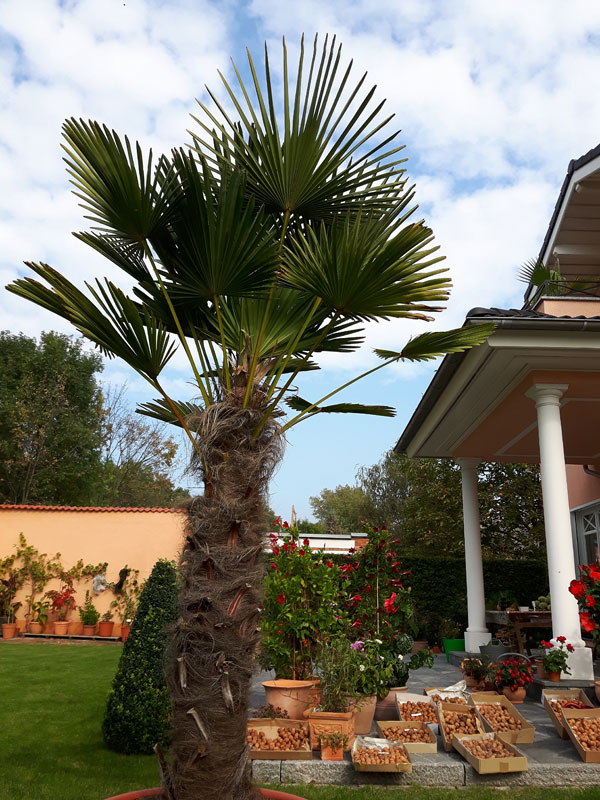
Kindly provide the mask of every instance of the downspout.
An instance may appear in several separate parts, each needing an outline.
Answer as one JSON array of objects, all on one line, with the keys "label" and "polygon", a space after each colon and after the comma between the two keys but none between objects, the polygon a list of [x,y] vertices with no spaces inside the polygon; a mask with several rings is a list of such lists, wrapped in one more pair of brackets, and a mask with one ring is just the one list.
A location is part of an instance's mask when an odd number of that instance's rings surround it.
[{"label": "downspout", "polygon": [[598,472],[594,470],[587,465],[584,465],[583,468],[584,472],[589,475],[600,478],[600,472]]}]

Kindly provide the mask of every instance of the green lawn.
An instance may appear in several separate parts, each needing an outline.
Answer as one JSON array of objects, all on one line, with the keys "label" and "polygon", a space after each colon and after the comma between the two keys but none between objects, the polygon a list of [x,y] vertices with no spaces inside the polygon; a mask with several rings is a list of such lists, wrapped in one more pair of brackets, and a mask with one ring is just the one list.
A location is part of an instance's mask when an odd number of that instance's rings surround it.
[{"label": "green lawn", "polygon": [[[102,743],[100,728],[107,695],[121,650],[116,647],[74,646],[1,643],[0,648],[0,800],[100,800],[117,793],[158,785],[158,772],[154,756],[122,756],[109,751]],[[600,787],[585,789],[545,789],[498,790],[478,788],[451,790],[410,787],[399,789],[350,788],[312,785],[281,788],[311,800],[509,800],[557,800],[600,800]]]}]

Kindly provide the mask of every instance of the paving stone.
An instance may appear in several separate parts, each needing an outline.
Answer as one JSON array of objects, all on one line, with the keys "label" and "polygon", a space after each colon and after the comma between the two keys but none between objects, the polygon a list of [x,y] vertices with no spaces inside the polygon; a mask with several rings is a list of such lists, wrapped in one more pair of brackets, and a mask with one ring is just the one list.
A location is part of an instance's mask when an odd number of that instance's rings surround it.
[{"label": "paving stone", "polygon": [[600,771],[597,765],[580,762],[572,765],[530,764],[527,771],[520,773],[489,775],[479,775],[470,764],[465,764],[465,771],[466,785],[511,786],[567,786],[598,785],[600,781]]},{"label": "paving stone", "polygon": [[281,760],[252,760],[252,776],[254,781],[258,783],[281,783]]}]

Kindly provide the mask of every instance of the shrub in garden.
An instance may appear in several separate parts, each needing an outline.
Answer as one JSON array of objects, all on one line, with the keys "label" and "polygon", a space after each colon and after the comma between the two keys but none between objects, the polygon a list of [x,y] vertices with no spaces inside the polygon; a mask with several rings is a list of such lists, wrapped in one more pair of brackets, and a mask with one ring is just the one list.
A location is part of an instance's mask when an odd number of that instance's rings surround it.
[{"label": "shrub in garden", "polygon": [[169,714],[169,696],[165,681],[164,666],[167,629],[177,618],[177,576],[173,562],[162,560],[156,563],[140,597],[138,607],[129,636],[125,642],[108,701],[103,726],[103,734],[106,744],[115,751],[125,753],[151,753],[155,744],[166,740]]}]

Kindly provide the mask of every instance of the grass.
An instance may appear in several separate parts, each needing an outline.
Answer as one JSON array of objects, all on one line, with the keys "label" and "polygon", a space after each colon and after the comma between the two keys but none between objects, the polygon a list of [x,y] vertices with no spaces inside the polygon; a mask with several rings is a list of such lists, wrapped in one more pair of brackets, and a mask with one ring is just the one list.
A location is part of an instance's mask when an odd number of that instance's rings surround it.
[{"label": "grass", "polygon": [[[119,647],[106,647],[3,643],[0,648],[0,800],[101,800],[112,795],[158,784],[158,770],[153,756],[125,756],[114,753],[104,746],[100,730],[107,696],[121,651]],[[308,800],[510,800],[600,800],[600,787],[580,789],[530,788],[503,790],[487,788],[443,789],[416,787],[390,788],[355,788],[313,785],[287,787],[277,786],[271,787],[294,793]]]}]

